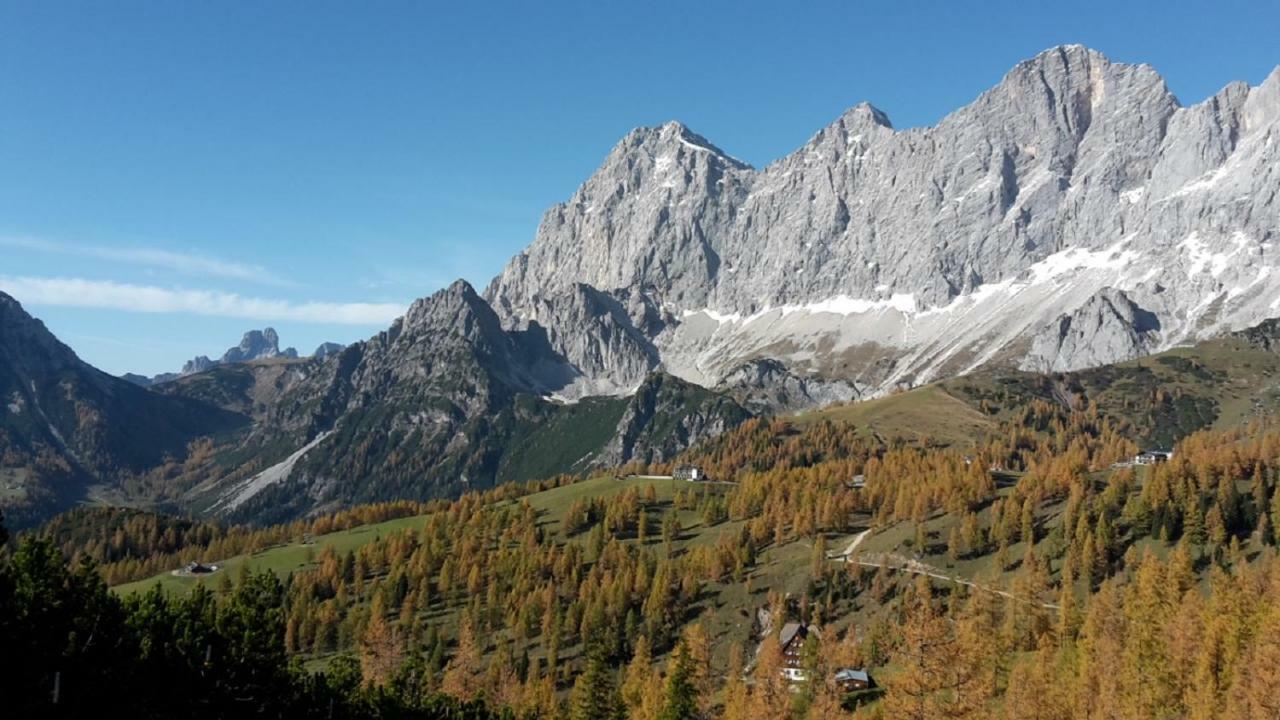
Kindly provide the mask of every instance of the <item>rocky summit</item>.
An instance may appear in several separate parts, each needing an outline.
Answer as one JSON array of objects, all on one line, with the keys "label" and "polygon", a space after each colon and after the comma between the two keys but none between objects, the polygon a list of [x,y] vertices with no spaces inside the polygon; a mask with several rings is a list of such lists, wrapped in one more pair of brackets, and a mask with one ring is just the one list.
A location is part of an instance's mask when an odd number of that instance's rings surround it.
[{"label": "rocky summit", "polygon": [[1118,63],[1082,46],[1063,46],[1018,64],[994,87],[932,127],[895,130],[885,112],[865,103],[852,108],[794,152],[759,170],[742,163],[678,122],[627,134],[570,200],[547,211],[531,247],[514,257],[484,293],[508,328],[538,327],[577,371],[561,396],[630,391],[654,367],[708,387],[762,377],[744,366],[763,360],[776,361],[768,376],[825,383],[817,398],[873,395],[997,363],[1037,370],[1074,369],[1133,357],[1252,325],[1277,312],[1280,256],[1274,249],[1280,219],[1280,68],[1256,88],[1235,82],[1198,104],[1183,106],[1151,67]]}]

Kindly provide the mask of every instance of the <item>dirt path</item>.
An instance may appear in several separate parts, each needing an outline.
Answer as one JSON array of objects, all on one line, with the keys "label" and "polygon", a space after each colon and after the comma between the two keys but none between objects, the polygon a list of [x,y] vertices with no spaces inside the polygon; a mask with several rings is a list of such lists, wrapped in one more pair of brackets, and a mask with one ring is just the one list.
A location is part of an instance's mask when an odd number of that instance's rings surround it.
[{"label": "dirt path", "polygon": [[846,563],[869,567],[882,567],[915,575],[921,575],[954,583],[1021,602],[1036,604],[1048,609],[1059,610],[1059,604],[1033,601],[996,588],[942,573],[936,568],[912,559],[889,555],[884,556],[878,561],[871,559],[857,559],[853,557],[856,550],[872,531],[868,529],[855,537],[842,553],[828,555],[829,559],[842,560]]},{"label": "dirt path", "polygon": [[859,545],[872,533],[872,529],[867,529],[855,537],[845,549],[842,553],[828,554],[828,559],[833,559],[848,558],[853,555]]}]

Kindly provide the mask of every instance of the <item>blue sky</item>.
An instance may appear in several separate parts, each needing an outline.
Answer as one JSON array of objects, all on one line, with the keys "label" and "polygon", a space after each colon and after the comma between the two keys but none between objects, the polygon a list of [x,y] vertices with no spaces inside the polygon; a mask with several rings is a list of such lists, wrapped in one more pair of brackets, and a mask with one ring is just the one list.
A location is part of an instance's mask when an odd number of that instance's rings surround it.
[{"label": "blue sky", "polygon": [[1280,61],[1280,3],[750,2],[456,2],[12,2],[0,0],[0,290],[11,292],[86,360],[112,373],[170,371],[194,354],[218,354],[248,328],[274,325],[285,342],[307,353],[323,340],[350,342],[376,333],[406,304],[462,276],[481,288],[533,235],[542,212],[572,194],[619,138],[634,127],[678,118],[732,154],[760,166],[796,148],[846,108],[866,99],[886,111],[898,128],[932,123],[992,85],[1016,62],[1055,44],[1082,42],[1117,60],[1152,64],[1184,103],[1198,102],[1235,78],[1258,84]]}]

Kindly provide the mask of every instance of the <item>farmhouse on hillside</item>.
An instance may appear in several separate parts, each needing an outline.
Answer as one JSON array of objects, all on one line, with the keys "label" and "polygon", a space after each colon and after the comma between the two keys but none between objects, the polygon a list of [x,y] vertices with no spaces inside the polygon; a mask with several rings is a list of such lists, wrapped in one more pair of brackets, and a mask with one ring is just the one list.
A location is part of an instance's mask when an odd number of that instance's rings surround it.
[{"label": "farmhouse on hillside", "polygon": [[1135,455],[1133,462],[1136,465],[1153,465],[1168,461],[1172,459],[1173,455],[1173,451],[1146,450]]},{"label": "farmhouse on hillside", "polygon": [[707,477],[697,466],[691,465],[680,465],[675,468],[673,472],[673,477],[678,480],[682,480],[692,482],[706,481]]},{"label": "farmhouse on hillside", "polygon": [[845,693],[868,689],[874,686],[874,681],[865,669],[842,668],[834,674],[833,679],[838,689]]},{"label": "farmhouse on hillside", "polygon": [[783,667],[782,674],[792,682],[802,682],[807,679],[804,654],[805,647],[811,635],[815,638],[821,637],[816,626],[791,622],[784,625],[779,636],[779,643],[783,658]]}]

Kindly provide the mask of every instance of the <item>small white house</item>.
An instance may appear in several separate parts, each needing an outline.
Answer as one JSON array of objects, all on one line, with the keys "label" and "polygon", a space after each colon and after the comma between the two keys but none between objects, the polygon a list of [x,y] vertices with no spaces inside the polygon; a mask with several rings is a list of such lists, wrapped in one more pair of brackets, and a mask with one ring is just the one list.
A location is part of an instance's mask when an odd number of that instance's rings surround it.
[{"label": "small white house", "polygon": [[683,480],[691,482],[706,481],[706,476],[697,466],[689,465],[682,465],[675,468],[673,472],[673,477],[678,480]]},{"label": "small white house", "polygon": [[1173,455],[1173,451],[1147,450],[1139,453],[1134,457],[1133,462],[1136,465],[1153,465],[1172,460]]}]

